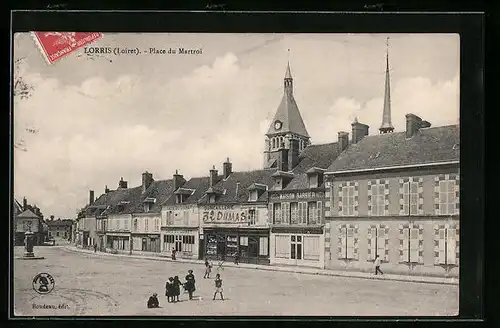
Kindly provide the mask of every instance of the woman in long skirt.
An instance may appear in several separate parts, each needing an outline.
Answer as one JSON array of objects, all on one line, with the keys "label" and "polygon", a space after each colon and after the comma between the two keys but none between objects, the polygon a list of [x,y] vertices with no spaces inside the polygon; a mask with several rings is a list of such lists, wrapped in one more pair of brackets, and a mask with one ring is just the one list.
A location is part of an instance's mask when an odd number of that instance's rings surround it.
[{"label": "woman in long skirt", "polygon": [[174,287],[173,283],[174,281],[173,277],[169,277],[168,281],[166,283],[166,289],[165,294],[169,303],[172,301],[173,301],[173,291]]},{"label": "woman in long skirt", "polygon": [[178,302],[179,301],[180,289],[181,283],[178,276],[175,276],[173,280],[173,292],[174,290],[173,297],[174,302]]}]

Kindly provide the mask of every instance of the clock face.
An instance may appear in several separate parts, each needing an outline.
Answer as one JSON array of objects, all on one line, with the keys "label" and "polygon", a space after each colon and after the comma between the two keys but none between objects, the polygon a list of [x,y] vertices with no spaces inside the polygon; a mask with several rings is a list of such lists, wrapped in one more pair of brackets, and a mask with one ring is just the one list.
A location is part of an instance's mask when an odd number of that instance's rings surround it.
[{"label": "clock face", "polygon": [[274,126],[276,130],[280,130],[282,126],[282,123],[280,121],[276,121],[274,125]]}]

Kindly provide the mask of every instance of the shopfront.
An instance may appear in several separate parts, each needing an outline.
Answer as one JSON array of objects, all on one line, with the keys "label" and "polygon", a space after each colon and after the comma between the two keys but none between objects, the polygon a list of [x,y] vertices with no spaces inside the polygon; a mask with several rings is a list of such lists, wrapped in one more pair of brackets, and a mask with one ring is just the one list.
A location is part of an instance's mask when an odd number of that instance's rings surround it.
[{"label": "shopfront", "polygon": [[199,232],[198,227],[190,228],[182,227],[184,228],[167,227],[169,228],[162,228],[162,232],[161,236],[163,244],[162,247],[162,253],[170,255],[174,249],[178,258],[194,259],[198,259],[199,239]]},{"label": "shopfront", "polygon": [[106,240],[107,244],[106,247],[106,251],[113,251],[113,250],[121,252],[126,252],[130,251],[130,235],[125,233],[108,233],[106,236]]},{"label": "shopfront", "polygon": [[282,227],[273,227],[271,231],[271,238],[270,243],[271,253],[270,260],[271,264],[305,266],[324,268],[324,239],[323,228],[319,227],[312,228],[292,227],[288,228]]},{"label": "shopfront", "polygon": [[146,252],[151,252],[160,253],[161,249],[161,238],[160,234],[135,234],[132,236],[133,248],[132,246],[133,251]]}]

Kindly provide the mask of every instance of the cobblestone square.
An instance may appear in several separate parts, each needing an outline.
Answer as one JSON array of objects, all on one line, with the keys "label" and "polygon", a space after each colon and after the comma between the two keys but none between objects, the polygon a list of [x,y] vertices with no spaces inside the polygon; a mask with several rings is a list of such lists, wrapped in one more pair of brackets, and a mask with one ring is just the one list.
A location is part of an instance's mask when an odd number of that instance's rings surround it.
[{"label": "cobblestone square", "polygon": [[[225,301],[213,300],[215,270],[210,279],[203,279],[203,265],[139,259],[112,257],[102,254],[86,254],[73,252],[61,246],[51,247],[36,247],[35,252],[46,259],[35,261],[14,259],[14,300],[15,316],[86,316],[107,315],[186,316],[240,315],[357,316],[377,315],[386,316],[422,315],[426,316],[458,314],[458,285],[445,285],[360,279],[356,278],[321,276],[225,267],[221,272]],[[180,296],[181,302],[174,304],[167,303],[164,290],[165,283],[168,277],[178,275],[182,281],[190,268],[196,276],[195,300],[189,301],[186,293]],[[32,278],[40,272],[48,273],[55,278],[55,288],[50,294],[42,295],[36,293],[32,287]],[[153,292],[158,293],[161,308],[147,310],[146,301]],[[15,248],[15,256],[21,256],[22,248]],[[57,308],[42,308],[46,304]]]}]

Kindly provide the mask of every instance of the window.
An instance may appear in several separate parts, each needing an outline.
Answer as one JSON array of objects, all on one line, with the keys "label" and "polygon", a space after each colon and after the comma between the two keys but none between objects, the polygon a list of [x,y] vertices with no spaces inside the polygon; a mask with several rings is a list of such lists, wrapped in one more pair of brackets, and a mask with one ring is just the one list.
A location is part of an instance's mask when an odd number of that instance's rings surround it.
[{"label": "window", "polygon": [[403,228],[403,262],[410,263],[419,263],[419,228]]},{"label": "window", "polygon": [[216,197],[215,199],[215,195],[210,195],[209,200],[210,203],[215,203]]},{"label": "window", "polygon": [[343,186],[342,189],[342,213],[345,217],[346,216],[354,215],[354,186]]},{"label": "window", "polygon": [[377,216],[381,216],[385,214],[385,184],[374,184],[376,185],[371,185],[371,203],[372,201],[371,210],[371,215]]},{"label": "window", "polygon": [[255,225],[257,221],[256,218],[256,210],[254,209],[250,209],[249,212],[249,224],[251,225]]},{"label": "window", "polygon": [[115,224],[116,230],[119,230],[120,228],[120,220],[118,219],[116,219]]},{"label": "window", "polygon": [[182,250],[185,252],[192,253],[193,249],[194,241],[194,236],[190,236],[188,235],[186,236],[182,236]]},{"label": "window", "polygon": [[277,147],[276,146],[275,138],[272,138],[272,147],[273,149]]},{"label": "window", "polygon": [[67,238],[67,232],[64,232],[64,238]]},{"label": "window", "polygon": [[319,261],[320,259],[320,237],[318,236],[303,236],[303,256],[304,260],[308,260]]},{"label": "window", "polygon": [[354,228],[350,227],[342,227],[341,230],[340,234],[341,248],[341,252],[340,257],[344,259],[354,259]]},{"label": "window", "polygon": [[248,236],[240,236],[240,246],[248,246]]},{"label": "window", "polygon": [[403,211],[405,215],[414,215],[418,214],[418,203],[419,199],[418,192],[418,182],[405,182],[403,185],[403,192],[404,190],[403,199]]},{"label": "window", "polygon": [[59,231],[56,231],[56,236],[59,237]]},{"label": "window", "polygon": [[256,190],[252,190],[251,192],[250,190],[249,201],[257,201],[258,197],[258,191]]},{"label": "window", "polygon": [[275,225],[276,224],[281,224],[282,219],[281,218],[282,211],[281,210],[281,203],[274,203],[274,210],[273,216]]},{"label": "window", "polygon": [[128,221],[126,218],[124,221],[124,229],[127,230],[128,230]]},{"label": "window", "polygon": [[455,194],[455,186],[456,180],[445,180],[439,182],[439,214],[444,215],[450,215],[455,214],[455,205],[456,201]]},{"label": "window", "polygon": [[184,224],[185,226],[189,226],[189,212],[188,210],[184,210],[183,212],[183,216]]},{"label": "window", "polygon": [[151,204],[148,203],[144,204],[144,212],[147,213],[148,213],[150,209],[150,205]]},{"label": "window", "polygon": [[299,218],[298,223],[301,224],[307,224],[307,202],[299,202],[298,205]]},{"label": "window", "polygon": [[276,258],[280,258],[289,259],[290,257],[290,249],[289,236],[287,235],[276,235],[275,238],[275,245],[276,243],[275,252],[275,256]]},{"label": "window", "polygon": [[369,251],[368,260],[375,260],[377,254],[380,258],[380,260],[388,261],[386,254],[386,241],[388,238],[388,228],[384,227],[371,227],[369,231]]},{"label": "window", "polygon": [[260,237],[259,240],[259,255],[264,256],[268,256],[268,237]]},{"label": "window", "polygon": [[318,186],[318,174],[313,174],[308,177],[309,182],[309,188],[317,188]]},{"label": "window", "polygon": [[166,211],[166,218],[167,216],[166,220],[167,220],[166,224],[169,225],[173,225],[173,215],[172,211],[168,211],[167,213]]},{"label": "window", "polygon": [[457,244],[457,230],[452,228],[443,228],[439,230],[439,241],[438,245],[439,249],[438,254],[438,264],[447,265],[453,265],[457,264],[456,248]]},{"label": "window", "polygon": [[158,218],[154,218],[154,231],[160,231],[160,226],[159,222],[160,223]]},{"label": "window", "polygon": [[133,224],[133,230],[136,231],[138,230],[138,219],[136,219],[138,218],[134,219]]},{"label": "window", "polygon": [[323,202],[320,201],[316,202],[311,202],[307,203],[308,205],[308,224],[315,225],[315,224],[319,224],[321,223],[322,213],[322,203]]},{"label": "window", "polygon": [[149,230],[149,218],[145,218],[144,220],[145,232],[148,232]]},{"label": "window", "polygon": [[282,203],[281,207],[282,211],[282,223],[285,224],[289,224],[290,220],[290,203],[286,202],[287,203]]},{"label": "window", "polygon": [[291,238],[291,244],[290,242],[291,248],[291,259],[301,260],[302,258],[302,250],[303,252],[302,245],[302,236],[297,236],[293,235],[289,238]]}]

